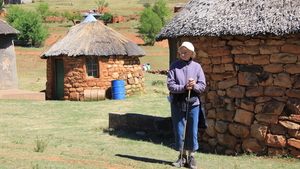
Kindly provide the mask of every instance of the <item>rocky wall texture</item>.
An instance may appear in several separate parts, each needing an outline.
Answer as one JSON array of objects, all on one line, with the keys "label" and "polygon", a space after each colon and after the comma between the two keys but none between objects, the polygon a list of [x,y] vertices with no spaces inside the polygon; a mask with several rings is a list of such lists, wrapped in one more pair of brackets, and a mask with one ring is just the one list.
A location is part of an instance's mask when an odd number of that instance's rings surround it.
[{"label": "rocky wall texture", "polygon": [[120,130],[128,132],[145,132],[164,131],[173,131],[172,126],[171,117],[165,117],[167,118],[140,114],[126,113],[128,114],[113,112],[109,114],[109,128],[112,128],[116,130]]},{"label": "rocky wall texture", "polygon": [[105,90],[105,98],[111,99],[111,82],[114,80],[124,80],[125,84],[125,88],[126,96],[132,95],[136,92],[145,92],[145,88],[144,84],[145,78],[140,66],[140,62],[138,57],[118,56],[102,57],[98,57],[99,67],[99,78],[88,78],[86,74],[85,56],[77,57],[50,57],[47,61],[47,72],[46,95],[47,99],[54,99],[55,81],[55,74],[53,74],[55,67],[55,59],[63,59],[64,69],[65,74],[64,77],[64,100],[73,100],[82,101],[85,99],[84,94],[84,90]]},{"label": "rocky wall texture", "polygon": [[239,36],[207,37],[185,37],[178,40],[179,44],[186,40],[192,42],[195,46],[197,57],[194,59],[201,64],[206,76],[207,84],[206,92],[201,96],[206,108],[209,127],[199,137],[202,146],[212,150],[218,150],[223,151],[227,154],[234,154],[237,152],[250,152],[262,155],[272,155],[277,154],[285,156],[289,155],[296,158],[300,158],[300,47],[300,34],[295,34],[286,36],[255,36],[251,37]]},{"label": "rocky wall texture", "polygon": [[0,77],[1,75],[0,82],[0,90],[17,89],[18,87],[18,83],[17,68],[15,50],[13,40],[13,35],[9,34],[8,35],[2,34],[0,34]]}]

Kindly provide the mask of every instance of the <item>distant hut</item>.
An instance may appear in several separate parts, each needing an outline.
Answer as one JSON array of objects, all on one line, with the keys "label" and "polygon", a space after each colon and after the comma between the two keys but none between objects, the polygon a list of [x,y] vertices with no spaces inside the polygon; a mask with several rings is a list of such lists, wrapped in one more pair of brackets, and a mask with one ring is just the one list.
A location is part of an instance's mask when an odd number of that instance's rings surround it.
[{"label": "distant hut", "polygon": [[5,0],[3,1],[5,5],[8,4],[19,4],[28,3],[32,3],[32,0]]},{"label": "distant hut", "polygon": [[112,29],[104,25],[95,19],[90,19],[72,27],[69,31],[66,36],[59,40],[40,56],[44,59],[47,59],[47,72],[46,95],[46,99],[80,100],[87,100],[87,95],[84,93],[91,93],[90,91],[96,90],[100,91],[105,90],[105,98],[111,98],[111,81],[116,80],[125,80],[126,95],[130,95],[139,91],[144,91],[144,75],[141,69],[139,57],[144,56],[146,53],[135,43],[131,40],[121,35]]},{"label": "distant hut", "polygon": [[19,31],[15,29],[8,24],[4,21],[0,20],[0,77],[1,75],[0,82],[0,90],[15,89],[19,88],[18,87],[17,69],[16,62],[15,50],[13,40],[13,35],[19,33]]},{"label": "distant hut", "polygon": [[267,154],[272,155],[277,154],[285,156],[289,154],[293,157],[300,158],[300,77],[300,1],[288,0],[274,0],[270,1],[258,0],[232,0],[228,1],[220,0],[190,0],[182,9],[161,31],[156,38],[157,42],[168,38],[170,53],[170,62],[176,61],[178,46],[184,41],[189,41],[194,44],[197,55],[195,60],[201,64],[205,73],[208,87],[202,97],[207,113],[209,127],[205,130],[201,144],[203,148],[211,151],[216,150],[230,154],[234,152],[252,152],[258,154]]},{"label": "distant hut", "polygon": [[184,5],[184,3],[178,3],[174,8],[174,13],[176,13],[180,12],[180,11]]}]

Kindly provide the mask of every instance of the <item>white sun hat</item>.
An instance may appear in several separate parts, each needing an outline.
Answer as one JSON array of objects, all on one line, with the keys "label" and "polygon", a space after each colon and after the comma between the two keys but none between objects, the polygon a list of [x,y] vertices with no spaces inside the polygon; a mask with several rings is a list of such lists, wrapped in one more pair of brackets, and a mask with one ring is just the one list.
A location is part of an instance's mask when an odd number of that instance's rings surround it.
[{"label": "white sun hat", "polygon": [[185,47],[189,50],[193,52],[194,53],[193,56],[194,58],[196,54],[195,51],[195,49],[192,43],[190,42],[184,41],[180,47],[177,49],[180,50],[180,48]]}]

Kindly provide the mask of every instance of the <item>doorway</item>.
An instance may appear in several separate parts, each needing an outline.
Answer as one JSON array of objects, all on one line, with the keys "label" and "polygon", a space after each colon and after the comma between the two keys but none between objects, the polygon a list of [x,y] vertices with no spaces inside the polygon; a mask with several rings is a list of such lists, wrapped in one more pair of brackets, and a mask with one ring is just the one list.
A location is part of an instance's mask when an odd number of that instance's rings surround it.
[{"label": "doorway", "polygon": [[55,73],[56,71],[55,78],[55,99],[58,100],[63,100],[64,96],[64,71],[63,60],[61,59],[56,59],[55,62]]}]

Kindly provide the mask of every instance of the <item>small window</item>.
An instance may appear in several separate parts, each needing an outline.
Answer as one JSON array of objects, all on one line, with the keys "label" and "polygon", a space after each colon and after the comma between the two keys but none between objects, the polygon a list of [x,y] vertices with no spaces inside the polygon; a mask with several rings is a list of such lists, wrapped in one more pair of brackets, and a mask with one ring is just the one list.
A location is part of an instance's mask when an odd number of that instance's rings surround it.
[{"label": "small window", "polygon": [[87,76],[91,78],[97,78],[99,77],[98,72],[98,62],[96,58],[86,58],[86,64]]}]

